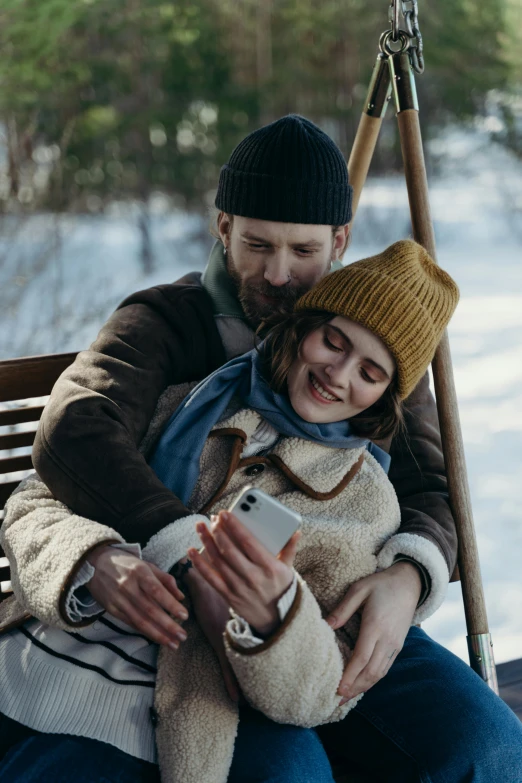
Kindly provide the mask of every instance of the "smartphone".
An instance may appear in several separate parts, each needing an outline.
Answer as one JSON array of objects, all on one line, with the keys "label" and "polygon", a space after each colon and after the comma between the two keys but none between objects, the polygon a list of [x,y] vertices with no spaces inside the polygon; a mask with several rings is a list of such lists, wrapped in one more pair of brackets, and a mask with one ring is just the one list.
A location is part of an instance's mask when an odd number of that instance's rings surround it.
[{"label": "smartphone", "polygon": [[256,538],[274,555],[278,554],[302,523],[302,518],[300,514],[290,509],[268,494],[250,485],[244,488],[228,510],[235,515]]}]

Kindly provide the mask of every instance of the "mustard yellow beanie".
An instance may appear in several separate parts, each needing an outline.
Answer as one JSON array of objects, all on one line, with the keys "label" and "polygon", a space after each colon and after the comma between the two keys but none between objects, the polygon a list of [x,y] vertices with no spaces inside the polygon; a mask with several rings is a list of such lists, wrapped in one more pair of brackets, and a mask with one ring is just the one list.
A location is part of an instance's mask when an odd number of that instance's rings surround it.
[{"label": "mustard yellow beanie", "polygon": [[380,254],[354,263],[325,277],[297,302],[295,310],[321,310],[344,316],[363,325],[381,338],[396,360],[399,396],[404,399],[411,393],[428,368],[437,346],[458,302],[459,290],[452,278],[436,264],[424,248],[412,240],[402,240],[392,245]]}]

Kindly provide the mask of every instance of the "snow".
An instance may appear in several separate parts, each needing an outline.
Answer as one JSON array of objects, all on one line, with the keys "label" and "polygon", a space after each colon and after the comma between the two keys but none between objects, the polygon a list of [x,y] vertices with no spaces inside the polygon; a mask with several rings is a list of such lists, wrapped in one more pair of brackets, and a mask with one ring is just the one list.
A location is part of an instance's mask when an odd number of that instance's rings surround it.
[{"label": "snow", "polygon": [[[431,204],[437,239],[439,261],[458,281],[462,297],[449,331],[487,606],[497,662],[522,657],[522,576],[520,566],[522,550],[522,523],[518,492],[522,484],[522,280],[521,248],[522,230],[522,162],[491,140],[484,129],[452,130],[430,144],[432,154],[441,156],[436,174],[431,181]],[[0,358],[80,349],[89,343],[115,306],[128,294],[151,285],[173,281],[186,272],[202,269],[211,243],[206,220],[179,212],[161,212],[151,215],[151,233],[155,262],[154,272],[145,273],[139,260],[140,238],[134,211],[117,207],[109,216],[36,216],[23,222],[4,218],[0,238]],[[369,255],[411,232],[404,179],[395,176],[369,179],[362,197],[347,262]],[[453,584],[441,609],[423,628],[459,656],[467,659],[464,618],[459,584]]]}]

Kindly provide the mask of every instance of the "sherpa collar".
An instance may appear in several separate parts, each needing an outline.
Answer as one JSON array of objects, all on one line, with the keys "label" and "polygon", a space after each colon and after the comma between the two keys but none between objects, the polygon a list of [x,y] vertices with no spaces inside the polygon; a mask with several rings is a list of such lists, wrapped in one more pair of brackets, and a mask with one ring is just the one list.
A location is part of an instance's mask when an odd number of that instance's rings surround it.
[{"label": "sherpa collar", "polygon": [[[361,459],[366,450],[364,446],[351,449],[326,447],[311,441],[305,441],[296,437],[280,438],[268,457],[248,457],[248,463],[261,462],[272,462],[306,494],[321,499],[337,494],[336,488],[342,491],[344,485],[357,471],[362,461]],[[212,431],[214,437],[219,437],[220,431],[227,437],[234,431],[239,437],[242,433],[244,444],[251,437],[261,422],[261,415],[254,410],[242,408],[226,419],[216,424]],[[245,462],[241,459],[235,469]]]}]

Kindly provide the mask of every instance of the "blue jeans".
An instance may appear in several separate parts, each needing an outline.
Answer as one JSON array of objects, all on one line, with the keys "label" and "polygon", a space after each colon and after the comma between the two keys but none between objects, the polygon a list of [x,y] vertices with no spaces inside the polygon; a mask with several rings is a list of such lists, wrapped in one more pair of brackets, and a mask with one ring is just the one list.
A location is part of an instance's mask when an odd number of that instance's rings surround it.
[{"label": "blue jeans", "polygon": [[240,709],[240,719],[232,763],[227,783],[317,783],[334,783],[330,764],[323,747],[315,731],[273,722],[260,713],[249,707]]},{"label": "blue jeans", "polygon": [[522,725],[515,715],[464,662],[432,640],[421,629],[411,628],[402,651],[386,676],[368,691],[359,704],[342,722],[318,727],[317,732],[330,756],[343,761],[346,770],[360,772],[371,782],[400,783],[522,783]]},{"label": "blue jeans", "polygon": [[[156,765],[137,759],[104,742],[86,738],[55,734],[41,734],[0,715],[0,783],[160,783],[159,769]],[[228,783],[334,783],[329,762],[316,733],[312,730],[277,724],[250,708],[241,708],[238,734]]]},{"label": "blue jeans", "polygon": [[[229,783],[332,783],[332,773],[317,734],[331,757],[341,761],[346,771],[363,774],[369,783],[522,783],[522,725],[511,711],[464,662],[433,641],[420,629],[412,628],[401,652],[388,674],[367,693],[359,704],[342,722],[319,727],[316,732],[275,724],[250,708],[242,709]],[[157,768],[126,755],[104,743],[62,735],[39,735],[0,717],[0,783],[159,783]],[[102,749],[99,758],[92,748]]]},{"label": "blue jeans", "polygon": [[46,734],[35,732],[1,715],[0,720],[0,763],[0,782],[5,783],[76,783],[161,783],[157,765],[137,759],[106,743],[87,738],[58,734]]}]

